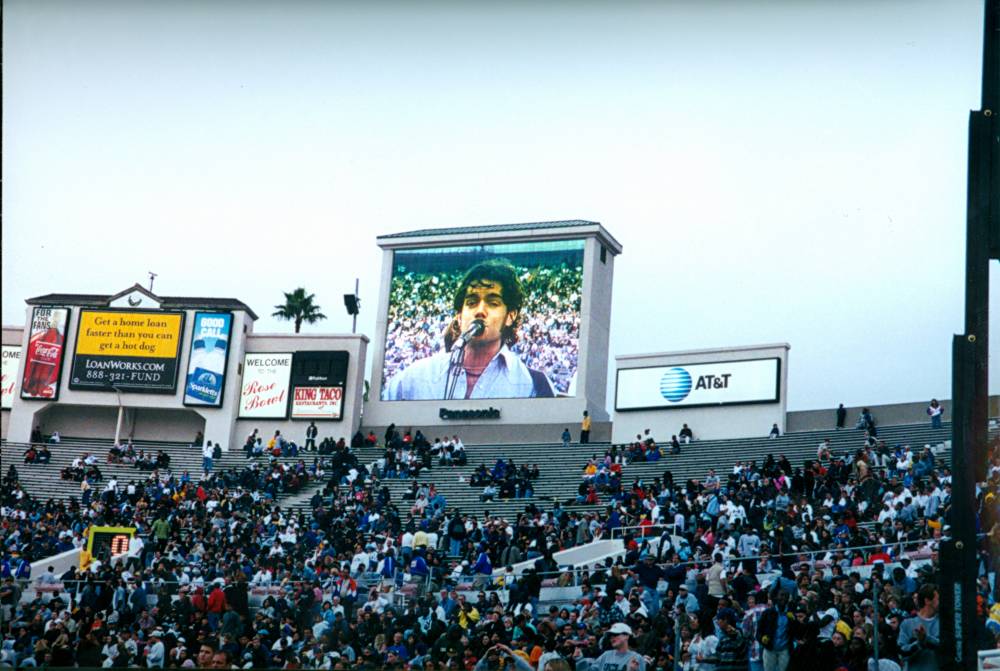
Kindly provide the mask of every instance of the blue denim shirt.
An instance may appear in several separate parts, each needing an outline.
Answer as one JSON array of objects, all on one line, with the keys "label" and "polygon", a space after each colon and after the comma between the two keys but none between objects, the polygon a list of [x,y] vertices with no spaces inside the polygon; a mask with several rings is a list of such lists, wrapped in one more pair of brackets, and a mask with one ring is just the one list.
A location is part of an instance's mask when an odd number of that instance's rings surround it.
[{"label": "blue denim shirt", "polygon": [[[477,381],[468,398],[475,399],[506,398],[525,398],[535,396],[534,382],[527,366],[504,345],[489,363]],[[445,395],[451,353],[441,352],[433,356],[417,361],[389,380],[385,400],[443,400]],[[467,380],[465,371],[460,369],[455,389],[456,398],[466,398]]]}]

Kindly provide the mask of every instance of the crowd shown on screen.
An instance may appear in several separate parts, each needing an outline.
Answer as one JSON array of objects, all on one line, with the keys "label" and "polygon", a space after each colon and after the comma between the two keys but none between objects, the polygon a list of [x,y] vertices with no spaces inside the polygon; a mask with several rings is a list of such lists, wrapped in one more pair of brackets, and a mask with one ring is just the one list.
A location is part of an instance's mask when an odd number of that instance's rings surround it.
[{"label": "crowd shown on screen", "polygon": [[[525,295],[524,314],[519,341],[511,348],[530,369],[543,371],[559,394],[569,393],[578,366],[579,350],[582,268],[562,266],[558,268],[542,268],[527,269],[521,277]],[[393,277],[390,289],[384,380],[388,380],[417,360],[431,356],[443,349],[445,333],[453,310],[452,299],[462,277],[410,272]]]}]

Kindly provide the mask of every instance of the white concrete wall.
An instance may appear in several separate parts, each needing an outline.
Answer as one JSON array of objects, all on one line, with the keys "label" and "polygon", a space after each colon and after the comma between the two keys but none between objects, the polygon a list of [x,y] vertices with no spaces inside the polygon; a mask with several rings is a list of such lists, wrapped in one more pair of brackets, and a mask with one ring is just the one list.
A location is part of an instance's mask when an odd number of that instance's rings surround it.
[{"label": "white concrete wall", "polygon": [[[349,356],[345,395],[343,401],[343,419],[338,421],[316,421],[320,440],[328,436],[337,439],[344,437],[348,442],[360,426],[364,387],[364,375],[368,343],[367,336],[359,334],[315,334],[253,334],[246,339],[245,352],[240,354],[239,360],[242,364],[244,353],[263,352],[324,351],[347,351]],[[256,427],[266,441],[277,429],[288,439],[300,445],[304,443],[308,420],[237,419],[231,447],[235,449],[241,448],[246,438]]]},{"label": "white concrete wall", "polygon": [[[10,326],[6,325],[2,327],[2,341],[0,344],[22,346],[23,330],[23,326]],[[0,412],[0,438],[7,439],[10,419],[11,409],[3,409]],[[15,395],[19,393],[20,381],[15,384]]]},{"label": "white concrete wall", "polygon": [[[118,394],[111,392],[70,390],[69,383],[81,308],[73,305],[68,327],[58,402],[21,400],[19,390],[26,357],[21,358],[18,386],[10,416],[9,439],[18,442],[28,441],[33,426],[43,424],[43,431],[54,430],[44,425],[44,420],[53,406],[72,406],[92,408],[93,419],[89,420],[86,412],[74,415],[74,411],[57,410],[54,416],[79,422],[59,429],[67,435],[114,438],[114,422],[107,431],[104,417],[109,409],[116,415],[119,404]],[[206,438],[229,444],[240,388],[238,365],[242,360],[242,342],[252,327],[252,319],[244,311],[233,311],[232,349],[230,353],[224,390],[223,404],[222,408],[184,408],[183,399],[191,338],[196,310],[186,310],[181,346],[176,388],[172,394],[120,393],[121,404],[126,408],[156,409],[179,412],[178,416],[196,414],[204,419],[204,431]],[[194,437],[188,430],[190,426],[182,423],[183,435],[174,432],[170,423],[159,419],[155,423],[163,432],[158,439],[169,440],[187,440]],[[26,349],[29,332],[22,330],[21,346]],[[30,323],[32,306],[26,306],[26,323]],[[141,426],[142,414],[141,409],[138,416]]]},{"label": "white concrete wall", "polygon": [[767,435],[775,422],[784,433],[787,400],[788,344],[767,345],[618,356],[616,360],[618,370],[658,366],[694,364],[709,362],[776,358],[780,360],[779,402],[703,407],[667,407],[649,410],[613,411],[612,443],[624,443],[632,441],[648,427],[659,444],[666,443],[687,423],[694,433],[696,439],[717,439]]},{"label": "white concrete wall", "polygon": [[[121,436],[142,439],[190,441],[200,429],[207,440],[221,443],[224,449],[241,446],[244,439],[244,422],[237,430],[237,419],[242,381],[242,362],[246,352],[267,351],[347,350],[350,357],[343,421],[330,423],[330,435],[350,437],[360,424],[368,338],[363,335],[253,335],[253,318],[245,311],[233,311],[233,326],[221,408],[184,407],[183,396],[195,310],[186,310],[176,391],[171,394],[121,393],[120,400],[126,411]],[[68,384],[76,338],[80,306],[73,306],[68,329],[58,401],[25,401],[20,399],[20,381],[23,376],[24,356],[21,361],[12,409],[3,413],[3,437],[16,442],[27,442],[34,426],[41,425],[44,434],[57,430],[67,436],[113,438],[119,405],[118,395],[112,392],[70,390]],[[19,344],[26,349],[28,332],[21,327],[3,327],[4,344]],[[270,430],[280,428],[293,437],[303,433],[308,422],[288,420]],[[32,306],[27,306],[26,323],[30,322]]]}]

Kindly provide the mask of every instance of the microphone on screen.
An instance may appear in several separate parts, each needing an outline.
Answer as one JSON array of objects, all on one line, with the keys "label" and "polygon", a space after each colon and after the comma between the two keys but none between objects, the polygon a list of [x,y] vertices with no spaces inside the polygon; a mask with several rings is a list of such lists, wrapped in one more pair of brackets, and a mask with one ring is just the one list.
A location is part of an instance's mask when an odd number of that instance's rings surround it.
[{"label": "microphone on screen", "polygon": [[471,324],[467,330],[460,336],[456,339],[452,346],[452,351],[463,348],[471,340],[484,332],[486,327],[484,321],[481,319],[476,319]]}]

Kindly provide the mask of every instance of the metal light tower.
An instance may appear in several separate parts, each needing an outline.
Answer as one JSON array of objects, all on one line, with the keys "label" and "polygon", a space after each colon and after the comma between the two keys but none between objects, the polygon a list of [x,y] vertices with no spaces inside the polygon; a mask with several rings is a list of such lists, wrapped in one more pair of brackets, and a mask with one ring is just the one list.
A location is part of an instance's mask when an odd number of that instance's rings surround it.
[{"label": "metal light tower", "polygon": [[1000,0],[985,0],[982,97],[981,110],[970,111],[967,204],[965,309],[965,332],[953,338],[953,375],[952,500],[949,517],[951,532],[941,546],[942,578],[940,587],[941,663],[944,669],[975,669],[977,648],[976,578],[978,557],[976,483],[985,479],[988,435],[988,355],[989,279],[991,258],[1000,258],[1000,121]]}]

